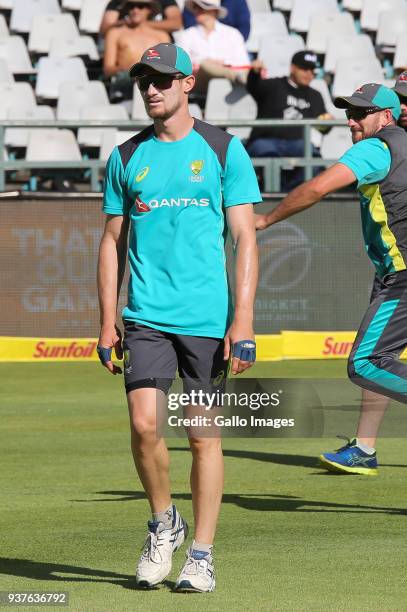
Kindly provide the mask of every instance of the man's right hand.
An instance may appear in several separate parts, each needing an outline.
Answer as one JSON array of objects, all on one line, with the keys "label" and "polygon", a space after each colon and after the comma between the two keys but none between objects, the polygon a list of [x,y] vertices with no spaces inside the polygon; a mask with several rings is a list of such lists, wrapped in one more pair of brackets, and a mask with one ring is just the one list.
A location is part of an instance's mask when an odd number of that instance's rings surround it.
[{"label": "man's right hand", "polygon": [[[102,326],[99,338],[98,345],[100,347],[107,348],[114,348],[115,353],[118,360],[123,360],[122,338],[121,331],[115,324],[114,326],[104,327]],[[104,362],[103,364],[105,368],[114,375],[122,373],[122,369],[114,364],[111,360]]]},{"label": "man's right hand", "polygon": [[261,230],[265,229],[270,226],[269,225],[266,214],[255,214],[255,226],[256,230]]},{"label": "man's right hand", "polygon": [[263,79],[267,77],[267,70],[266,66],[263,62],[262,60],[256,59],[251,64],[251,70],[256,73],[260,75]]}]

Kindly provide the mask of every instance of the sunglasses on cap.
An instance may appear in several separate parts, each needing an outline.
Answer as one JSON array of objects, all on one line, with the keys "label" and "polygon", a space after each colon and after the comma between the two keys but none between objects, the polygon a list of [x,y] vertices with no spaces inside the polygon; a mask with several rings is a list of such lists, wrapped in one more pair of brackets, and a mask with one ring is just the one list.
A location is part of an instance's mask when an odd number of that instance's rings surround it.
[{"label": "sunglasses on cap", "polygon": [[138,77],[136,80],[140,91],[147,91],[150,85],[153,85],[157,89],[168,89],[171,87],[174,80],[182,80],[186,75],[180,73],[168,75],[166,74],[150,74]]},{"label": "sunglasses on cap", "polygon": [[379,108],[381,109],[373,108],[368,109],[356,108],[345,109],[345,113],[348,120],[351,119],[358,121],[362,120],[368,116],[366,115],[373,114],[387,109],[385,109]]}]

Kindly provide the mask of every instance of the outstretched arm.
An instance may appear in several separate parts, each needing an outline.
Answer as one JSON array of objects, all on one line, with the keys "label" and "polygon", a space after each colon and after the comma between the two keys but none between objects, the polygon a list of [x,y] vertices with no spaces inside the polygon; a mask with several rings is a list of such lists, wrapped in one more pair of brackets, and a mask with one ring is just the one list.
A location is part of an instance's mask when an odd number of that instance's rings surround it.
[{"label": "outstretched arm", "polygon": [[[253,321],[254,302],[258,276],[258,256],[252,203],[227,207],[227,222],[231,233],[235,251],[235,307],[234,318],[225,338],[225,359],[229,359],[230,354],[234,343],[244,340],[254,340]],[[244,361],[233,357],[232,364],[232,374],[238,374],[251,367],[254,362]]]},{"label": "outstretched arm", "polygon": [[336,163],[325,171],[294,189],[268,214],[260,215],[256,215],[256,229],[264,229],[271,225],[287,218],[310,207],[319,201],[327,194],[352,184],[356,179],[355,175],[352,170],[342,163]]}]

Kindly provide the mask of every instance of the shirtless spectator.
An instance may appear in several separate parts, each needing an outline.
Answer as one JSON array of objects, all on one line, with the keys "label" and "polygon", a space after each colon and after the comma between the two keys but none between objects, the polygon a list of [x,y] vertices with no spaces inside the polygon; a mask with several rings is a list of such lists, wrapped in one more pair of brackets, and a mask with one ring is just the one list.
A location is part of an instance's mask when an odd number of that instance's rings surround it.
[{"label": "shirtless spectator", "polygon": [[160,11],[160,4],[155,0],[128,0],[122,9],[126,16],[126,20],[124,25],[118,27],[110,28],[107,33],[105,42],[104,65],[104,75],[112,78],[110,96],[113,101],[120,99],[131,99],[133,94],[133,81],[128,74],[129,68],[140,59],[145,49],[160,43],[170,42],[170,37],[168,33],[152,28],[152,20]]},{"label": "shirtless spectator", "polygon": [[226,78],[232,82],[246,83],[250,62],[243,38],[239,31],[233,27],[224,24],[219,21],[227,16],[227,9],[221,5],[220,0],[186,0],[185,7],[193,12],[197,25],[188,28],[177,35],[177,43],[191,56],[196,80],[195,91],[202,94],[206,94],[208,84],[210,79],[216,77]]},{"label": "shirtless spectator", "polygon": [[[183,27],[182,20],[182,14],[177,4],[176,0],[156,0],[159,5],[162,16],[161,20],[152,21],[150,25],[152,29],[159,30],[171,33],[180,29]],[[104,37],[110,28],[120,26],[126,24],[126,15],[123,11],[123,7],[126,3],[121,0],[110,0],[104,12],[100,29],[100,32]]]}]

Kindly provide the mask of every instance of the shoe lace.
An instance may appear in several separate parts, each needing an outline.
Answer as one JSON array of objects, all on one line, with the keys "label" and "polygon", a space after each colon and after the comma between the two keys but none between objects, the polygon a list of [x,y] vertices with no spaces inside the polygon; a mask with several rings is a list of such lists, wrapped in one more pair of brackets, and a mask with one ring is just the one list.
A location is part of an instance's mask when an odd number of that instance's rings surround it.
[{"label": "shoe lace", "polygon": [[200,559],[196,559],[191,556],[189,556],[184,568],[184,573],[191,575],[196,575],[200,573],[205,573],[207,565],[207,563],[203,562],[205,560]]},{"label": "shoe lace", "polygon": [[347,443],[343,446],[336,450],[336,452],[340,452],[344,450],[345,450],[351,446],[351,439],[346,436],[342,435],[338,435],[336,436],[339,440],[340,439],[346,440]]},{"label": "shoe lace", "polygon": [[150,532],[149,533],[143,546],[142,558],[146,560],[153,561],[153,556],[154,558],[156,552],[158,552],[161,558],[161,553],[159,549],[164,543],[165,538],[163,537],[162,532],[157,534]]}]

